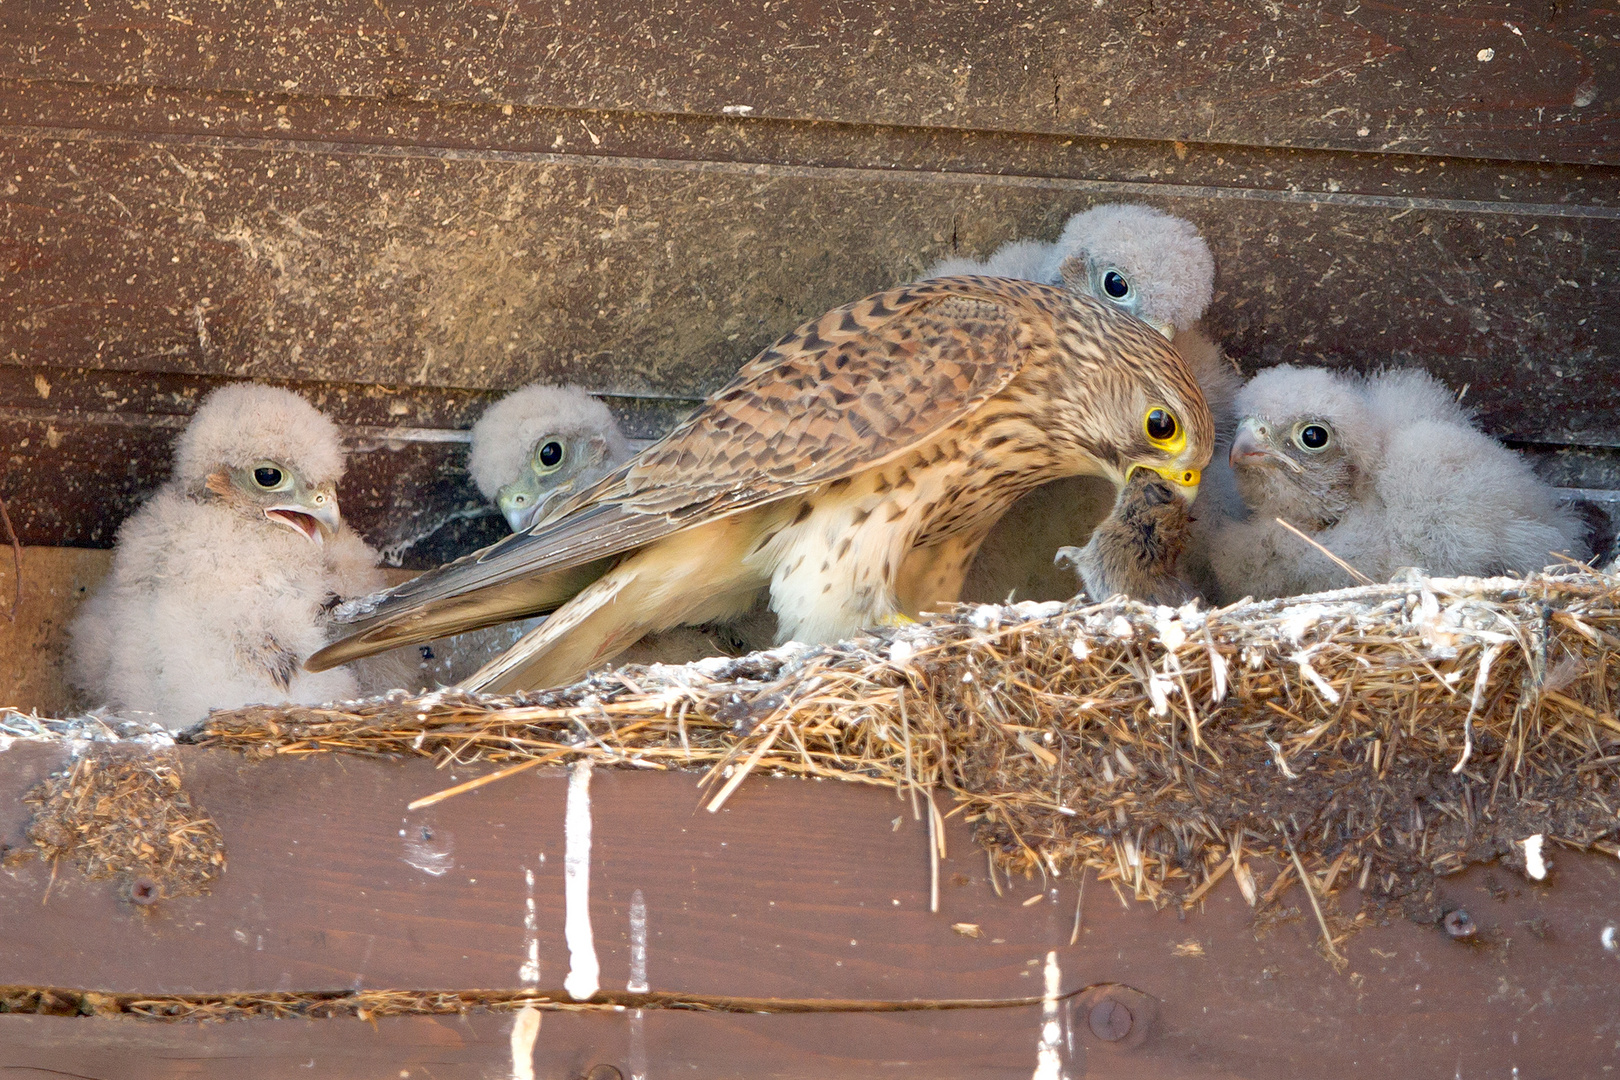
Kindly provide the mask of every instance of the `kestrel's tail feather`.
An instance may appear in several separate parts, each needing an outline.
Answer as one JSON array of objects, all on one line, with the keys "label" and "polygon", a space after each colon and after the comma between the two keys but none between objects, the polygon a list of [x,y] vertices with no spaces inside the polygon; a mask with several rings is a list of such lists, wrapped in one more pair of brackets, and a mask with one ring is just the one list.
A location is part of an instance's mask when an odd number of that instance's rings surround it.
[{"label": "kestrel's tail feather", "polygon": [[633,582],[635,574],[611,573],[592,584],[503,653],[459,684],[459,689],[488,693],[511,693],[566,683],[588,670],[594,660],[626,634],[635,633],[618,648],[626,648],[646,632],[635,625],[641,620],[615,620],[613,626],[587,626]]},{"label": "kestrel's tail feather", "polygon": [[768,578],[744,559],[775,519],[757,517],[724,519],[678,533],[631,555],[585,588],[500,657],[459,684],[462,689],[491,693],[508,693],[567,684],[619,654],[647,634],[679,626],[728,619],[748,611]]},{"label": "kestrel's tail feather", "polygon": [[582,565],[569,567],[530,578],[515,578],[478,590],[418,603],[402,617],[366,620],[358,631],[319,650],[304,662],[308,671],[320,671],[389,649],[470,631],[512,619],[548,614],[558,609],[604,574],[613,563],[605,559]]}]

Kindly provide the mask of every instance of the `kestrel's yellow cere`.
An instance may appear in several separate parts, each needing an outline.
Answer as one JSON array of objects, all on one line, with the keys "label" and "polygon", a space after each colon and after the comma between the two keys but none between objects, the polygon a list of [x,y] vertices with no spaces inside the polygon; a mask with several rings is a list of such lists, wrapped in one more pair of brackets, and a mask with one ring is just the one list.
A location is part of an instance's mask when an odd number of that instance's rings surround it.
[{"label": "kestrel's yellow cere", "polygon": [[766,587],[782,640],[826,642],[955,600],[968,564],[991,526],[1018,497],[1045,481],[1081,473],[1104,476],[1120,487],[1138,467],[1160,474],[1190,503],[1215,440],[1211,418],[1197,384],[1179,356],[1153,328],[1091,298],[1023,280],[952,276],[905,285],[830,311],[767,348],[663,439],[523,532],[354,606],[355,632],[312,656],[306,666],[317,671],[370,653],[527,615],[553,613],[542,625],[462,685],[468,689],[508,693],[563,683],[610,659],[650,631],[736,616]]}]

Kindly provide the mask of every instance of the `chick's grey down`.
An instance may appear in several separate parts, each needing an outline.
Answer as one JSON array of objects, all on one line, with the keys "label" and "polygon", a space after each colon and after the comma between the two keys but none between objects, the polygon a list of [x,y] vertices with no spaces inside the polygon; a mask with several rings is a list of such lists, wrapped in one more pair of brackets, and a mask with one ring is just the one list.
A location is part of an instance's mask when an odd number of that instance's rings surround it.
[{"label": "chick's grey down", "polygon": [[1478,430],[1447,388],[1422,370],[1391,370],[1366,378],[1325,369],[1281,366],[1259,374],[1238,393],[1236,404],[1241,419],[1228,454],[1235,482],[1249,510],[1248,519],[1223,522],[1213,535],[1210,555],[1223,603],[1249,596],[1266,598],[1348,587],[1355,579],[1325,555],[1275,521],[1281,517],[1373,581],[1384,582],[1405,566],[1447,576],[1534,572],[1555,561],[1557,553],[1585,559],[1584,527],[1521,457]]}]

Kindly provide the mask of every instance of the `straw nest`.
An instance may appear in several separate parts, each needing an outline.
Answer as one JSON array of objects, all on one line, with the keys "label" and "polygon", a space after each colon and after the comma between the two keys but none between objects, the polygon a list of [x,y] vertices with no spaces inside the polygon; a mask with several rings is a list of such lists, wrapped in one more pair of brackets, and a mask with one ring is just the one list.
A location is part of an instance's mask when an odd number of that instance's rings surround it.
[{"label": "straw nest", "polygon": [[[443,762],[491,761],[509,766],[476,784],[531,765],[580,759],[651,769],[708,767],[712,806],[752,772],[831,777],[894,788],[926,808],[941,791],[944,811],[977,822],[981,841],[1007,872],[1070,874],[1084,867],[1143,900],[1192,903],[1230,872],[1253,904],[1279,895],[1290,874],[1305,879],[1313,907],[1350,883],[1381,901],[1432,902],[1432,879],[1493,858],[1536,875],[1540,842],[1620,853],[1620,726],[1609,692],[1620,674],[1620,579],[1573,568],[1527,578],[1425,578],[1207,611],[1148,607],[1132,602],[964,607],[927,622],[828,647],[792,646],[743,658],[619,669],[564,689],[500,699],[449,692],[321,708],[259,707],[216,713],[188,739],[263,754],[342,753],[439,756]],[[1269,857],[1284,867],[1264,898],[1256,896],[1248,858]]]},{"label": "straw nest", "polygon": [[64,858],[72,860],[88,880],[119,878],[123,895],[143,907],[164,898],[204,893],[226,866],[225,846],[218,826],[184,791],[179,765],[172,750],[151,751],[148,746],[107,744],[89,747],[66,769],[43,780],[24,799],[36,808],[26,834],[54,868]]}]

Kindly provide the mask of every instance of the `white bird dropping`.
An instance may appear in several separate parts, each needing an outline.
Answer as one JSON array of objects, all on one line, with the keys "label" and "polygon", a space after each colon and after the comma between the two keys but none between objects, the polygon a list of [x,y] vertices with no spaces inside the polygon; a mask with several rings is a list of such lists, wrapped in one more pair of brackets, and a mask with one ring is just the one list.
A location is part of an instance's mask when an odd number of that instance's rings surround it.
[{"label": "white bird dropping", "polygon": [[586,1000],[599,990],[600,967],[595,948],[590,915],[590,862],[592,821],[589,788],[593,761],[583,758],[573,763],[568,788],[565,816],[565,938],[569,953],[570,970],[564,981],[564,989],[574,1000]]},{"label": "white bird dropping", "polygon": [[1056,951],[1049,951],[1046,957],[1044,972],[1043,1020],[1036,1067],[1032,1075],[1032,1080],[1064,1080],[1060,1050],[1062,1038],[1061,1025],[1058,1018],[1058,1003],[1061,992],[1061,971],[1058,964]]}]

